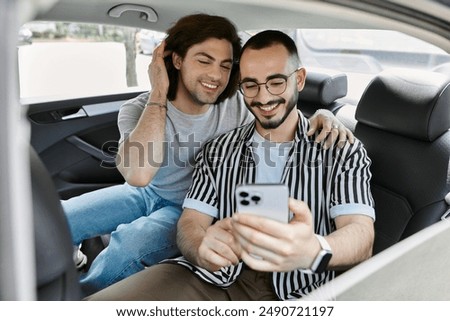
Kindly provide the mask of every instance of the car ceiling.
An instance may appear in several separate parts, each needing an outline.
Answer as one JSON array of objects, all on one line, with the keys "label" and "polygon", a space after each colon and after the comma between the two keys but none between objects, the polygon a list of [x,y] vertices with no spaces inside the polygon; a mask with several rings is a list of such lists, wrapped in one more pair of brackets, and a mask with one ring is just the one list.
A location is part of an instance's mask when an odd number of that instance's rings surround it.
[{"label": "car ceiling", "polygon": [[[296,27],[297,28],[370,28],[398,30],[433,43],[450,53],[450,8],[445,0],[342,0],[185,0],[124,0],[120,1],[102,0],[60,0],[49,11],[39,14],[35,20],[75,21],[92,22],[106,24],[118,24],[164,31],[182,16],[197,12],[201,12],[226,16],[236,24],[240,30]],[[158,16],[158,22],[148,22],[140,17],[140,13],[135,11],[127,11],[118,18],[111,17],[108,13],[112,8],[124,4],[129,4],[147,6],[152,8]]]}]

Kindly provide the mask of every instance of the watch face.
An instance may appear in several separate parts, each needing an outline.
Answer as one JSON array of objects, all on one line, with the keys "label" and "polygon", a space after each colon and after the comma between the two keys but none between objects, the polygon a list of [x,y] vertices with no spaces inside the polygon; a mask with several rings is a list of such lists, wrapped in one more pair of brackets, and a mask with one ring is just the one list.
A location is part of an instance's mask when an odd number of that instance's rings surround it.
[{"label": "watch face", "polygon": [[317,264],[318,265],[314,264],[315,266],[313,270],[316,273],[321,273],[325,271],[327,266],[328,266],[329,261],[331,260],[332,254],[330,251],[326,250],[321,250],[316,260]]}]

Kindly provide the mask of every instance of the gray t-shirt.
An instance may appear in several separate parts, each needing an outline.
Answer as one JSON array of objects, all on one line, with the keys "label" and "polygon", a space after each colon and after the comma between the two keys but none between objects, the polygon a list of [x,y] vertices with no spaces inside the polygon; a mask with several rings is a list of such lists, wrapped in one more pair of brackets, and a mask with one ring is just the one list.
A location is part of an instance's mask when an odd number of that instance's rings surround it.
[{"label": "gray t-shirt", "polygon": [[[199,115],[191,115],[181,112],[169,102],[166,119],[165,140],[165,153],[163,163],[154,178],[146,188],[150,188],[163,198],[181,205],[190,185],[196,156],[205,142],[221,134],[254,120],[252,115],[247,109],[240,94],[239,93],[219,104],[211,105],[207,112]],[[144,93],[123,104],[119,112],[118,125],[121,137],[121,143],[136,126],[148,99],[148,93]]]}]

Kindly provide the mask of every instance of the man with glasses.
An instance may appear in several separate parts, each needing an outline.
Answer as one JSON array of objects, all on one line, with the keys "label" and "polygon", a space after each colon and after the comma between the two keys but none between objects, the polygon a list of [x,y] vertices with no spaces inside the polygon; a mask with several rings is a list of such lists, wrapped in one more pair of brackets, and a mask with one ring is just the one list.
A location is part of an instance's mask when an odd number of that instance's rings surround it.
[{"label": "man with glasses", "polygon": [[276,74],[278,75],[271,75],[266,82],[262,83],[258,83],[253,80],[249,80],[245,79],[240,82],[239,86],[242,93],[245,97],[252,98],[256,97],[258,95],[261,85],[265,85],[266,89],[273,95],[278,95],[282,94],[286,90],[287,82],[288,78],[296,72],[301,68],[295,70],[288,75]]},{"label": "man with glasses", "polygon": [[[334,278],[336,271],[349,268],[371,256],[374,236],[373,223],[375,217],[370,189],[370,161],[361,142],[347,143],[340,149],[335,146],[325,150],[306,134],[310,126],[307,120],[297,108],[297,98],[305,83],[306,71],[301,67],[296,45],[290,37],[279,31],[264,31],[250,38],[244,46],[240,58],[240,89],[244,96],[245,105],[255,118],[251,123],[224,134],[206,144],[198,156],[192,183],[183,205],[184,209],[178,224],[177,241],[183,257],[162,262],[132,276],[90,297],[94,300],[281,300],[301,298],[328,281]],[[238,184],[281,183],[286,185],[290,191],[289,208],[294,217],[287,224],[252,214],[236,213],[235,191]],[[273,149],[278,157],[270,158]],[[279,202],[289,202],[286,198]]]}]

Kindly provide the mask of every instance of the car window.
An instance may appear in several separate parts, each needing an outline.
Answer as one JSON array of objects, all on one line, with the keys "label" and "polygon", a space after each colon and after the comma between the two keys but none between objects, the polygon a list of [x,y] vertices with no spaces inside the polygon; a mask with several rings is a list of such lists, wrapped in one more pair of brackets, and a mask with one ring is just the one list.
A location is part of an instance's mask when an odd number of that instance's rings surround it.
[{"label": "car window", "polygon": [[[147,74],[147,70],[154,47],[164,38],[165,34],[151,30],[92,24],[60,22],[40,22],[29,22],[20,29],[18,37],[18,52],[20,91],[21,98],[36,102],[110,94],[131,91],[148,90],[150,86]],[[402,67],[433,70],[438,67],[450,64],[450,56],[440,48],[402,33],[385,30],[322,29],[289,29],[284,31],[296,41],[303,65],[309,70],[319,70],[345,72],[348,78],[348,93],[344,100],[355,105],[365,88],[374,75],[387,68],[394,67]],[[239,33],[244,42],[257,31],[247,31]]]},{"label": "car window", "polygon": [[149,82],[147,72],[154,46],[164,38],[165,34],[159,32],[116,26],[76,23],[58,22],[40,22],[29,22],[20,28],[18,39],[18,58],[20,89],[20,98],[25,99],[31,99],[38,102],[43,101],[91,96],[149,89]]},{"label": "car window", "polygon": [[[376,74],[390,67],[435,70],[442,66],[448,71],[450,67],[450,55],[440,48],[421,40],[399,32],[387,30],[339,29],[301,29],[291,30],[282,30],[291,36],[296,42],[302,63],[308,70],[313,70],[329,72],[343,72],[347,75],[348,83],[348,94],[343,100],[353,104],[357,103],[367,85]],[[248,31],[241,34],[244,41],[259,31]]]}]

